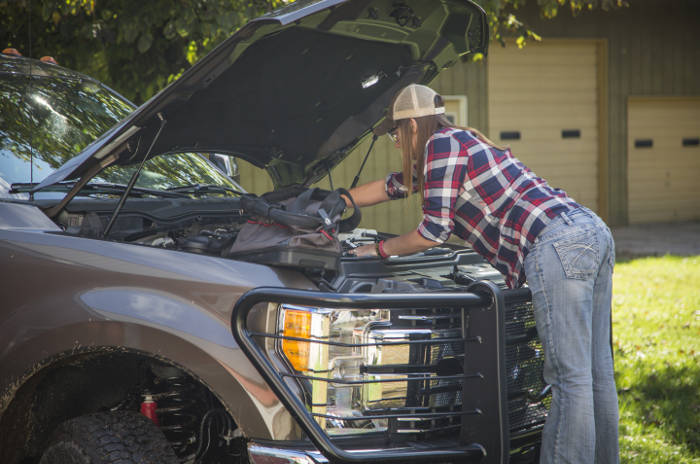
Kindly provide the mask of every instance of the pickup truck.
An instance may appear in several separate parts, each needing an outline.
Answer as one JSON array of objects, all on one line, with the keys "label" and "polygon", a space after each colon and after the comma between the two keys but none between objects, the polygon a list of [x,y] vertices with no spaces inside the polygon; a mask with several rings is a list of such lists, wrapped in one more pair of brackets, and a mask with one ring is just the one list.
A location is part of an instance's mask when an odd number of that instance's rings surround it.
[{"label": "pickup truck", "polygon": [[308,251],[235,257],[227,253],[251,215],[242,202],[247,192],[206,157],[214,153],[244,160],[269,174],[277,190],[305,188],[323,177],[378,126],[394,93],[409,83],[427,83],[457,60],[488,50],[488,24],[484,11],[470,0],[300,0],[248,23],[138,109],[93,79],[55,65],[20,57],[0,56],[0,302],[0,462],[41,463],[181,462],[185,463],[462,462],[488,463],[535,462],[549,402],[548,388],[542,381],[543,357],[527,288],[508,290],[499,274],[468,247],[447,244],[413,255],[385,259],[356,257],[342,251],[388,236],[372,229],[354,229],[338,236],[341,251],[330,260],[315,261]]}]

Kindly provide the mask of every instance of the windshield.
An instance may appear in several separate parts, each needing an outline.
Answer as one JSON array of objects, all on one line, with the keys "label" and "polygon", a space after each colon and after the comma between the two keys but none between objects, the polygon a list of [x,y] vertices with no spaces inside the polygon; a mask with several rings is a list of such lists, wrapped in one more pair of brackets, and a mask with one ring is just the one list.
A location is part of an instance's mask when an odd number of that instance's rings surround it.
[{"label": "windshield", "polygon": [[[11,185],[19,183],[37,183],[78,153],[90,143],[133,111],[134,106],[117,94],[89,79],[36,75],[30,76],[18,73],[0,73],[0,196],[7,196]],[[160,190],[165,190],[194,185],[215,185],[239,191],[243,190],[201,155],[194,153],[176,153],[156,157],[147,161],[137,180],[136,187]],[[90,181],[92,185],[103,183],[127,185],[137,165],[110,166]],[[41,197],[59,197],[63,195],[48,192]],[[27,198],[27,193],[12,196]],[[231,192],[217,192],[223,195]]]},{"label": "windshield", "polygon": [[0,175],[7,184],[22,182],[39,182],[132,111],[133,105],[91,80],[33,76],[2,73],[0,77]]},{"label": "windshield", "polygon": [[[140,173],[135,186],[138,187],[159,190],[168,190],[193,185],[216,185],[230,188],[239,191],[244,190],[220,171],[213,163],[196,153],[177,153],[158,156],[148,160]],[[108,183],[127,184],[133,172],[138,168],[135,164],[126,166],[111,166],[92,179],[89,184]]]}]

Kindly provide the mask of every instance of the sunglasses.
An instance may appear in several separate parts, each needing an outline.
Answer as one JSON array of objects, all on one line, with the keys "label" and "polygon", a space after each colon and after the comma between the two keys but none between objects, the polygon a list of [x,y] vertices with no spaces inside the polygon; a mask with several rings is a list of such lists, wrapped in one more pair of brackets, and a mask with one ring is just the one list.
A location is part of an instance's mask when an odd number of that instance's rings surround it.
[{"label": "sunglasses", "polygon": [[387,132],[387,133],[390,138],[394,143],[398,143],[398,135],[397,131],[398,127],[396,126],[392,128]]}]

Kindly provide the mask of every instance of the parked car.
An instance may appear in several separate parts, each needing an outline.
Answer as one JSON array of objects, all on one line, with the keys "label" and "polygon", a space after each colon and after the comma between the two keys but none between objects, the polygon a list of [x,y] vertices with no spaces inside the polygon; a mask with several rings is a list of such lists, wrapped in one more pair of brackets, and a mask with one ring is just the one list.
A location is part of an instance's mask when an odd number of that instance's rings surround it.
[{"label": "parked car", "polygon": [[[527,289],[506,290],[499,274],[468,248],[448,244],[418,254],[384,260],[343,255],[328,266],[303,250],[233,258],[227,252],[252,214],[245,206],[246,191],[199,154],[216,153],[244,160],[268,172],[278,191],[299,191],[321,178],[380,124],[392,95],[410,82],[426,83],[459,58],[487,50],[486,14],[470,0],[299,1],[250,22],[148,102],[137,109],[98,82],[58,66],[17,57],[0,57],[0,260],[2,264],[0,322],[0,461],[4,463],[111,462],[116,455],[128,462],[261,462],[290,463],[347,462],[535,462],[549,396],[541,375],[543,361]],[[339,237],[346,249],[384,237],[377,231],[356,229]]]}]

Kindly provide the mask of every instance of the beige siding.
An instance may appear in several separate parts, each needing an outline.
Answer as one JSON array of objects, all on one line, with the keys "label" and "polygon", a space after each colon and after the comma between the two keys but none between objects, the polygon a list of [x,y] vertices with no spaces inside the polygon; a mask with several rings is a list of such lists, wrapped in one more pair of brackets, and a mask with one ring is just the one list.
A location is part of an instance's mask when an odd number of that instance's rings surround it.
[{"label": "beige siding", "polygon": [[259,195],[263,193],[271,191],[273,188],[272,181],[265,171],[241,159],[237,159],[238,168],[240,176],[240,185],[247,191]]},{"label": "beige siding", "polygon": [[[700,138],[700,99],[637,99],[631,98],[628,105],[628,181],[629,219],[630,223],[695,220],[700,218],[700,146],[683,146],[683,138]],[[652,140],[652,147],[635,147],[636,140]]]},{"label": "beige siding", "polygon": [[[505,48],[494,46],[490,51],[488,69],[489,135],[495,142],[511,147],[514,155],[553,186],[562,188],[579,202],[598,211],[598,168],[599,146],[598,121],[598,45],[595,41],[547,41],[541,44],[534,43],[521,50],[511,45]],[[501,140],[501,132],[520,132],[520,140]],[[580,138],[562,138],[562,130],[580,130]]]}]

